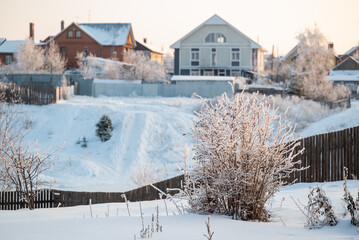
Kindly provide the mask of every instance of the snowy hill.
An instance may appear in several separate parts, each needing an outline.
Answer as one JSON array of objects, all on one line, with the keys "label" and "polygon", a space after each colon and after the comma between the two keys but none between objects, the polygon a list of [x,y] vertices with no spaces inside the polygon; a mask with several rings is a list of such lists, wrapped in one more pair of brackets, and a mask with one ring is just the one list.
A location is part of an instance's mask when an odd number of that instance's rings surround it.
[{"label": "snowy hill", "polygon": [[[98,98],[82,97],[77,96],[74,98],[55,105],[41,106],[23,106],[22,109],[31,121],[31,130],[25,138],[25,142],[32,143],[38,139],[38,149],[43,150],[50,148],[54,150],[64,144],[64,148],[55,154],[56,164],[47,175],[49,179],[57,179],[54,188],[61,189],[84,191],[123,191],[136,187],[131,179],[136,173],[151,172],[158,176],[160,180],[180,174],[174,165],[176,163],[182,163],[181,153],[185,151],[185,145],[193,145],[193,140],[190,136],[194,116],[193,109],[198,110],[201,100],[192,98],[110,98],[102,97]],[[351,108],[328,116],[310,124],[297,134],[303,137],[359,125],[359,101],[354,101]],[[103,114],[107,114],[111,118],[114,129],[110,140],[102,143],[95,133],[95,126]],[[88,140],[88,148],[82,148],[80,144],[75,143],[84,137]]]},{"label": "snowy hill", "polygon": [[[170,98],[166,99],[162,98],[149,99],[139,98],[100,98],[76,97],[70,100],[63,101],[56,105],[40,106],[24,106],[23,109],[32,121],[32,129],[26,137],[25,142],[34,142],[38,138],[38,149],[45,150],[51,146],[51,151],[64,144],[63,148],[55,154],[56,164],[48,175],[56,178],[55,188],[87,191],[120,191],[135,187],[130,178],[139,170],[147,169],[160,172],[163,179],[178,174],[174,164],[182,160],[180,153],[184,151],[185,145],[192,143],[192,139],[188,135],[192,126],[193,108],[199,103],[199,99]],[[102,143],[95,133],[95,126],[103,114],[107,114],[111,118],[114,129],[110,140]],[[83,148],[75,142],[84,137],[88,140],[88,148]],[[166,172],[162,174],[164,167]]]}]

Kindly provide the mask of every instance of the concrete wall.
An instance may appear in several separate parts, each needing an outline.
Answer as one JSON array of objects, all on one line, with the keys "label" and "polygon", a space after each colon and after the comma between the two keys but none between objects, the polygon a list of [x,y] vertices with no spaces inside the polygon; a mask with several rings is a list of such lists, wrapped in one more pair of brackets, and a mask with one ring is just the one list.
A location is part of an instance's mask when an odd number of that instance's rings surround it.
[{"label": "concrete wall", "polygon": [[168,84],[144,83],[140,84],[136,83],[109,83],[108,81],[105,83],[101,83],[101,81],[94,81],[92,88],[94,97],[102,96],[117,97],[132,97],[136,96],[151,97],[155,97],[159,96],[166,97],[191,97],[195,93],[203,97],[210,98],[214,97],[219,96],[225,92],[229,95],[232,95],[232,87],[225,81],[177,81],[176,83]]}]

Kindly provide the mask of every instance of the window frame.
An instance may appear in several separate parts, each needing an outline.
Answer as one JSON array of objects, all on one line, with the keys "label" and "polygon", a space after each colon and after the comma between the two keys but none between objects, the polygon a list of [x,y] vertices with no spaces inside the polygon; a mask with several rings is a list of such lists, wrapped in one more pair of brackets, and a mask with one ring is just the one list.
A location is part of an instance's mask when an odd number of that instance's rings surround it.
[{"label": "window frame", "polygon": [[[231,66],[240,66],[241,52],[240,48],[232,48],[231,51]],[[235,56],[237,57],[234,57]]]},{"label": "window frame", "polygon": [[210,60],[211,66],[217,66],[217,55],[216,48],[212,48],[211,51],[211,56],[210,54],[211,58]]},{"label": "window frame", "polygon": [[[221,32],[211,32],[207,34],[204,39],[204,43],[207,44],[223,44],[227,43],[227,39],[226,35]],[[221,38],[223,38],[223,41],[217,41]],[[208,38],[210,39],[207,39]]]},{"label": "window frame", "polygon": [[76,30],[75,33],[75,38],[79,39],[82,38],[82,32],[80,30]]},{"label": "window frame", "polygon": [[12,64],[13,60],[13,56],[11,55],[5,55],[5,64],[8,65]]},{"label": "window frame", "polygon": [[66,54],[67,50],[66,47],[60,47],[60,53],[62,56],[66,56]]},{"label": "window frame", "polygon": [[[67,31],[67,38],[74,38],[74,33],[73,33],[73,30],[69,30]],[[72,33],[70,34],[70,33]],[[71,35],[71,36],[70,35]]]}]

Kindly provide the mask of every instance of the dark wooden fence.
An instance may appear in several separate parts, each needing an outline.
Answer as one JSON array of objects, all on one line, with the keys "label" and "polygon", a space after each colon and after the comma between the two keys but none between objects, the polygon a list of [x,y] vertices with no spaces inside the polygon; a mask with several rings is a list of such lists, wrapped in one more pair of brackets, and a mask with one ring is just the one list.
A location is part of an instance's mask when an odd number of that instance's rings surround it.
[{"label": "dark wooden fence", "polygon": [[[14,210],[22,208],[27,208],[28,204],[22,199],[19,193],[20,192],[12,191],[3,191],[5,192],[0,192],[0,210]],[[55,206],[54,203],[54,199],[53,190],[45,189],[41,190],[37,190],[34,204],[35,202],[35,208],[50,208]]]},{"label": "dark wooden fence", "polygon": [[61,99],[67,94],[69,88],[74,88],[72,87],[56,87],[55,85],[51,84],[40,83],[36,83],[17,85],[13,83],[5,84],[0,86],[0,92],[4,94],[7,102],[17,102],[25,104],[40,105],[45,105],[57,103]]},{"label": "dark wooden fence", "polygon": [[348,178],[359,177],[359,126],[353,128],[349,128],[339,131],[317,135],[305,138],[301,140],[301,144],[305,149],[303,155],[297,157],[295,160],[299,159],[302,161],[301,165],[296,167],[310,167],[305,170],[298,172],[294,172],[289,179],[290,182],[295,180],[298,182],[314,182],[337,181],[344,179],[343,172],[344,167],[348,168]]},{"label": "dark wooden fence", "polygon": [[[317,182],[336,181],[343,180],[343,171],[344,167],[348,168],[349,175],[349,179],[359,176],[359,126],[346,129],[340,131],[322,134],[305,138],[301,140],[301,147],[305,148],[304,153],[293,160],[296,161],[301,159],[302,163],[296,167],[303,167],[308,169],[298,172],[292,173],[288,180],[290,182]],[[35,201],[35,208],[65,206],[88,205],[90,200],[93,204],[97,203],[122,202],[125,200],[120,196],[124,193],[115,192],[80,192],[53,190],[41,190]],[[129,201],[139,201],[159,199],[159,192],[151,186],[145,186],[130,191],[124,192]],[[0,192],[0,209],[5,210],[13,210],[26,207],[24,201],[20,200],[18,193],[14,192]],[[152,184],[166,193],[167,188],[181,188],[185,176],[181,175],[176,177]]]}]

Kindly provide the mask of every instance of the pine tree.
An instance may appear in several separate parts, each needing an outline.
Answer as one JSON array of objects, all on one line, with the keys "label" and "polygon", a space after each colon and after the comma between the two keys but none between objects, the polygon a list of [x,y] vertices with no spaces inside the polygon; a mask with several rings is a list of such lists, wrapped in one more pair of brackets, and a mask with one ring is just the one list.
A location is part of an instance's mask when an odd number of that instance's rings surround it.
[{"label": "pine tree", "polygon": [[108,141],[111,137],[111,133],[113,129],[111,120],[108,115],[106,115],[104,114],[96,125],[97,129],[96,130],[96,135],[99,136],[102,142]]}]

